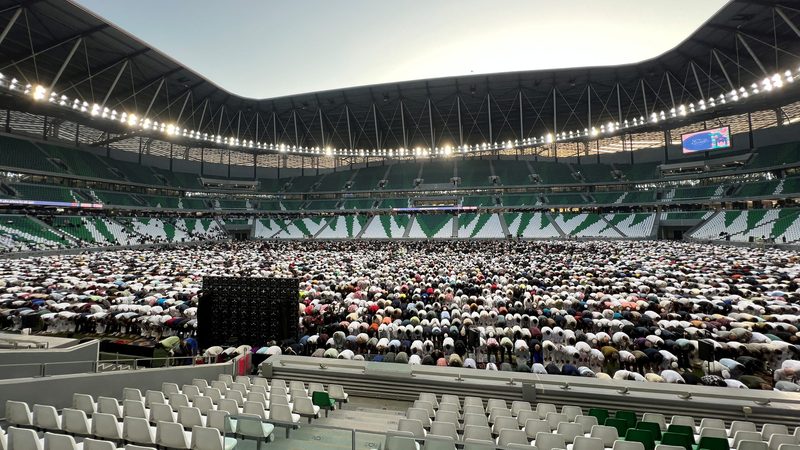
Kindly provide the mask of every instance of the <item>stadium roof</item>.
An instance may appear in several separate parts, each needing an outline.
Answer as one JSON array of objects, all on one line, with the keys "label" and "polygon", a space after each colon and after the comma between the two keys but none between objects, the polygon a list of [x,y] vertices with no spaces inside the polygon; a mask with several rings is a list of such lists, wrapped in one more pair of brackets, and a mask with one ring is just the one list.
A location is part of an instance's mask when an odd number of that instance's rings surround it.
[{"label": "stadium roof", "polygon": [[[577,134],[606,123],[636,123],[649,128],[651,115],[694,103],[701,118],[700,103],[723,94],[790,69],[795,74],[800,63],[800,12],[795,1],[733,0],[673,50],[639,63],[604,67],[584,67],[429,79],[332,90],[268,99],[245,98],[231,93],[154,48],[71,1],[55,0],[0,1],[0,72],[8,80],[15,76],[22,84],[41,85],[40,90],[120,111],[212,136],[219,135],[257,143],[324,149],[394,149],[420,146],[433,148],[509,141],[540,142],[543,136],[573,131]],[[763,96],[756,100],[716,105],[714,116],[786,103],[773,96]],[[19,99],[2,96],[6,108],[31,108]],[[117,126],[109,131],[132,133]],[[55,107],[52,116],[61,115]]]}]

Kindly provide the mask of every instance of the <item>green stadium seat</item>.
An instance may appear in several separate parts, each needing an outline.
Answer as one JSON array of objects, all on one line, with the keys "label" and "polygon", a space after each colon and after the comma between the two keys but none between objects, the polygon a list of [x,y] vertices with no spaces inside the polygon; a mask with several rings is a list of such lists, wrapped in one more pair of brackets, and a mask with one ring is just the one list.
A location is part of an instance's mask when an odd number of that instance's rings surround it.
[{"label": "green stadium seat", "polygon": [[695,448],[695,450],[730,450],[730,446],[728,440],[724,438],[713,437],[707,436],[703,436],[700,440],[699,444]]},{"label": "green stadium seat", "polygon": [[637,422],[637,418],[635,412],[627,410],[619,410],[615,413],[614,417],[618,419],[622,419],[627,421],[628,428],[634,428]]},{"label": "green stadium seat", "polygon": [[588,414],[589,415],[597,418],[599,424],[604,424],[606,419],[609,418],[609,412],[607,409],[597,408],[590,408]]},{"label": "green stadium seat", "polygon": [[629,427],[628,425],[628,421],[624,419],[613,418],[609,417],[604,421],[603,425],[613,427],[617,429],[619,436],[625,436],[627,431]]},{"label": "green stadium seat", "polygon": [[626,441],[639,442],[644,445],[645,450],[655,450],[655,441],[654,436],[651,432],[647,430],[633,429],[628,429],[626,433],[624,438]]},{"label": "green stadium seat", "polygon": [[336,401],[330,398],[329,393],[321,391],[312,392],[312,403],[317,406],[324,411],[327,418],[328,411],[334,410],[335,408]]},{"label": "green stadium seat", "polygon": [[651,432],[655,441],[660,441],[662,434],[660,426],[658,423],[650,422],[639,422],[635,425],[637,430],[645,430]]},{"label": "green stadium seat", "polygon": [[687,450],[693,450],[694,440],[693,434],[687,434],[683,432],[672,432],[668,431],[662,434],[660,444],[665,445],[671,445],[683,447]]}]

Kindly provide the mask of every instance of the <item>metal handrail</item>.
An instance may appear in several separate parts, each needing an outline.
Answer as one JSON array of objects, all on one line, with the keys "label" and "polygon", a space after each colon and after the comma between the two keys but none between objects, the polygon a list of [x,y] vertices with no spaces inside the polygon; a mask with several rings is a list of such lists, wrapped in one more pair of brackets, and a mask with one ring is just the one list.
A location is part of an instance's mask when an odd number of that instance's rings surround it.
[{"label": "metal handrail", "polygon": [[[24,339],[20,339],[0,338],[0,342],[4,342],[13,345],[14,349],[18,348],[20,344],[24,343],[27,344],[33,344],[36,349],[49,349],[49,342],[43,342],[32,340]],[[23,347],[26,349],[31,349],[31,347]]]},{"label": "metal handrail", "polygon": [[[727,399],[742,401],[755,401],[773,403],[800,404],[800,395],[786,392],[768,391],[756,391],[700,386],[648,383],[619,380],[608,381],[578,377],[524,373],[489,372],[471,369],[462,369],[420,366],[411,366],[409,377],[433,380],[468,382],[504,382],[520,386],[524,383],[535,384],[537,388],[561,389],[587,389],[617,394],[623,389],[627,393],[662,394],[683,395],[688,394],[692,397],[710,400],[717,399],[723,389]],[[266,360],[276,368],[284,368],[292,366],[301,369],[324,370],[333,368],[363,375],[366,371],[369,362],[349,361],[334,359],[323,359],[280,355]],[[384,375],[391,378],[391,372]]]},{"label": "metal handrail", "polygon": [[[91,365],[91,369],[88,373],[98,373],[106,371],[100,369],[103,364],[115,366],[118,368],[109,371],[132,370],[141,370],[147,368],[140,364],[156,362],[166,362],[163,366],[155,368],[168,367],[193,366],[197,365],[197,357],[193,356],[174,356],[172,357],[150,358],[118,358],[106,360],[90,360],[72,361],[29,363],[0,364],[0,372],[5,368],[24,367],[39,368],[37,376],[43,377],[48,376],[47,367],[64,367],[70,365]],[[214,364],[215,357],[207,356],[202,358],[204,364]],[[182,364],[176,365],[173,363],[187,361],[187,359],[191,359],[191,364]],[[124,370],[125,366],[131,367]]]}]

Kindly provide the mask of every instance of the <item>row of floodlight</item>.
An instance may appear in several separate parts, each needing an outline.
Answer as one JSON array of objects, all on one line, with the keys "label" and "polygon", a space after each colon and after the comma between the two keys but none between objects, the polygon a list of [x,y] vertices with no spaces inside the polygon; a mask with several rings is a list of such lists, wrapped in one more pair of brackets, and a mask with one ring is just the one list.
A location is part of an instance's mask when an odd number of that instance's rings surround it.
[{"label": "row of floodlight", "polygon": [[37,102],[46,102],[103,119],[116,121],[129,127],[164,133],[171,137],[182,137],[234,147],[267,150],[301,155],[394,157],[413,156],[421,157],[444,156],[494,150],[523,148],[588,137],[592,138],[612,134],[620,130],[626,130],[692,114],[762,93],[768,93],[794,82],[800,75],[800,68],[795,74],[790,70],[765,78],[759,83],[752,83],[750,88],[741,87],[708,99],[702,99],[695,103],[681,104],[667,111],[653,111],[647,120],[644,116],[620,122],[609,122],[581,130],[574,130],[511,141],[454,146],[401,148],[391,149],[360,149],[321,147],[309,147],[276,143],[267,143],[245,140],[230,136],[226,137],[183,128],[176,124],[156,121],[133,113],[119,112],[99,104],[75,99],[70,100],[66,95],[58,95],[41,85],[21,84],[15,77],[8,81],[0,72],[0,87],[30,95]]}]

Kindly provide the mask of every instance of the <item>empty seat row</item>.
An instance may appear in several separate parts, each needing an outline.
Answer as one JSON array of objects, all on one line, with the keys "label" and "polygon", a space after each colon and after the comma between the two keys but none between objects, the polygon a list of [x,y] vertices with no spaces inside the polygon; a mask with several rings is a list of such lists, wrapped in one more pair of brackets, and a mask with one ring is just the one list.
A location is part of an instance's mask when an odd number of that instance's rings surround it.
[{"label": "empty seat row", "polygon": [[[129,442],[123,450],[155,450],[155,446],[163,448],[194,450],[232,450],[236,445],[236,439],[227,437],[223,438],[218,429],[202,427],[195,427],[189,432],[185,432],[179,425],[161,422],[155,428],[145,424],[131,425],[129,434],[124,440]],[[116,442],[124,439],[101,440],[90,438],[83,438],[79,444],[72,435],[45,432],[42,438],[32,429],[9,427],[8,436],[0,435],[0,449],[17,450],[118,450]]]}]

